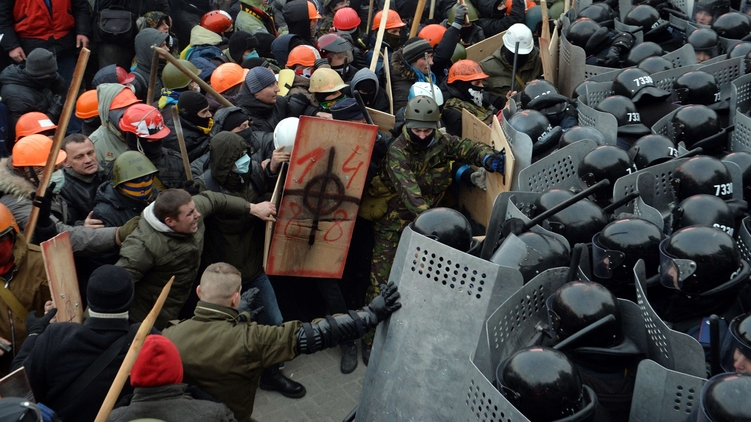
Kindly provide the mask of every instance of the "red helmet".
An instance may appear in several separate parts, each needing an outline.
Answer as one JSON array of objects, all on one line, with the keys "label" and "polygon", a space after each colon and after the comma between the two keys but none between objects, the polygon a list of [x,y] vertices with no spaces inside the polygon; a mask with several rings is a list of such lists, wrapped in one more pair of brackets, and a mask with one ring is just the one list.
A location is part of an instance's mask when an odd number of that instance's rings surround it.
[{"label": "red helmet", "polygon": [[333,20],[333,27],[338,30],[345,31],[350,31],[356,29],[361,24],[361,20],[357,12],[353,8],[349,7],[344,7],[335,12]]},{"label": "red helmet", "polygon": [[212,10],[203,15],[200,21],[200,26],[218,34],[221,34],[228,30],[232,25],[233,21],[230,15],[226,12],[222,10]]},{"label": "red helmet", "polygon": [[157,108],[144,104],[136,104],[129,107],[125,112],[120,121],[119,126],[122,131],[136,134],[139,138],[152,139],[161,139],[165,137],[170,133],[170,129],[164,125],[163,117]]},{"label": "red helmet", "polygon": [[120,84],[125,85],[132,83],[135,78],[135,74],[128,73],[125,69],[119,66],[116,66],[116,75]]}]

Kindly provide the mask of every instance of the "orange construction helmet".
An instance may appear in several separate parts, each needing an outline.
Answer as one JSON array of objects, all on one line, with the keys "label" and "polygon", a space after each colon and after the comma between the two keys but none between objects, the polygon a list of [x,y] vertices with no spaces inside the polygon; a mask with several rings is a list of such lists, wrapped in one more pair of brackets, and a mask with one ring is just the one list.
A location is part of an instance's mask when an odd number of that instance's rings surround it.
[{"label": "orange construction helmet", "polygon": [[447,30],[445,27],[439,24],[431,24],[426,26],[418,33],[418,37],[422,38],[426,40],[430,43],[431,47],[435,48],[439,43]]},{"label": "orange construction helmet", "polygon": [[[505,11],[506,15],[510,14],[510,12],[512,8],[513,0],[506,0],[505,5]],[[531,8],[537,6],[537,5],[538,4],[531,0],[525,0],[525,12]]]},{"label": "orange construction helmet", "polygon": [[141,102],[130,89],[126,88],[121,90],[114,98],[110,106],[110,110],[114,110],[127,107],[133,104]]},{"label": "orange construction helmet", "polygon": [[98,116],[98,103],[97,94],[96,90],[89,90],[80,95],[76,102],[76,109],[75,114],[78,118],[85,119],[93,118]]},{"label": "orange construction helmet", "polygon": [[15,140],[18,141],[19,138],[51,130],[58,128],[57,127],[46,114],[39,112],[29,112],[22,115],[18,120],[15,128],[16,136]]},{"label": "orange construction helmet", "polygon": [[286,65],[287,68],[292,68],[296,65],[307,67],[311,67],[314,66],[316,60],[321,58],[319,53],[313,46],[301,45],[292,49],[288,57]]},{"label": "orange construction helmet", "polygon": [[199,25],[213,32],[221,35],[231,27],[233,22],[232,18],[229,13],[222,10],[212,10],[203,15],[200,21]]},{"label": "orange construction helmet", "polygon": [[[406,25],[402,20],[399,14],[394,10],[389,9],[387,14],[386,29],[390,29],[399,28],[406,26]],[[373,22],[372,30],[377,31],[380,25],[382,17],[383,11],[379,11],[375,16]]]},{"label": "orange construction helmet", "polygon": [[312,2],[308,1],[307,3],[309,20],[317,19],[321,19],[322,17],[319,13],[316,7]]},{"label": "orange construction helmet", "polygon": [[453,64],[449,71],[448,80],[448,84],[458,81],[472,81],[485,79],[489,76],[484,73],[482,69],[478,63],[472,60],[464,59],[465,60],[460,60]]},{"label": "orange construction helmet", "polygon": [[[12,165],[15,167],[25,167],[29,166],[36,167],[43,167],[45,166],[53,144],[53,140],[46,136],[39,134],[34,134],[22,138],[16,142],[12,150]],[[57,157],[56,166],[64,161],[67,155],[64,150],[60,150]]]},{"label": "orange construction helmet", "polygon": [[235,63],[225,63],[218,66],[211,75],[210,80],[210,84],[217,92],[222,93],[244,81],[249,69],[245,69]]},{"label": "orange construction helmet", "polygon": [[333,26],[336,30],[345,31],[350,31],[356,29],[361,24],[361,20],[357,12],[354,8],[348,7],[344,7],[344,8],[337,10],[334,15],[333,22]]},{"label": "orange construction helmet", "polygon": [[14,217],[12,213],[5,205],[0,203],[0,237],[4,236],[12,230],[14,230],[16,234],[20,233],[20,230]]}]

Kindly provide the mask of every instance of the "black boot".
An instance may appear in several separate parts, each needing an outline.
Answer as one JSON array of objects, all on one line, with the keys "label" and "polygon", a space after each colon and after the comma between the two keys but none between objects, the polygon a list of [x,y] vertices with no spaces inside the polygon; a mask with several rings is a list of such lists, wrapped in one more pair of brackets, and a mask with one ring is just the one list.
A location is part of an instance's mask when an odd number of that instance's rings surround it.
[{"label": "black boot", "polygon": [[347,342],[340,345],[342,352],[341,362],[340,367],[342,373],[347,374],[351,373],[356,369],[357,365],[357,347],[354,341],[350,342]]},{"label": "black boot", "polygon": [[265,369],[261,375],[260,384],[261,389],[269,391],[276,391],[289,398],[301,398],[306,394],[306,390],[304,386],[286,377],[280,370],[278,365],[273,366]]},{"label": "black boot", "polygon": [[367,366],[369,361],[372,346],[367,344],[364,340],[361,343],[361,351],[363,363]]}]

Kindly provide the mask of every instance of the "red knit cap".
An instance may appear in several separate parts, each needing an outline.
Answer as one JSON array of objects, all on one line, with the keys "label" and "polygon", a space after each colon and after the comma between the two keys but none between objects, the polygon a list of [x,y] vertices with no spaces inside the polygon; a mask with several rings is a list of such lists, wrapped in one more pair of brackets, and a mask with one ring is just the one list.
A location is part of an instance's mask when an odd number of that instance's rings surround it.
[{"label": "red knit cap", "polygon": [[147,337],[141,351],[134,364],[130,376],[132,387],[154,387],[181,383],[183,379],[183,367],[179,352],[175,345],[168,339],[161,335],[154,334]]}]

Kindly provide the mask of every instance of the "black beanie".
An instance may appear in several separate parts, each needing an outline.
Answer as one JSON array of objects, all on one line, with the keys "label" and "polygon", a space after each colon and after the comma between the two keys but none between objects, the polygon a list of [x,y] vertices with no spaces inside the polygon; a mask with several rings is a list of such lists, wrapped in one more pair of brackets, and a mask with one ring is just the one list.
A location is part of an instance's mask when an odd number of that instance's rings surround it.
[{"label": "black beanie", "polygon": [[243,124],[244,122],[249,120],[248,116],[241,110],[236,110],[231,112],[226,116],[222,125],[222,129],[226,131],[231,131],[236,128]]},{"label": "black beanie", "polygon": [[203,95],[198,92],[192,91],[186,91],[181,93],[179,98],[177,107],[181,114],[188,116],[189,115],[196,115],[200,111],[209,106],[207,99]]},{"label": "black beanie", "polygon": [[88,281],[87,290],[87,298],[89,309],[95,312],[112,314],[126,312],[130,307],[134,298],[134,284],[129,274],[124,268],[111,265],[103,265],[92,272]]},{"label": "black beanie", "polygon": [[233,34],[230,39],[228,45],[229,54],[235,63],[241,63],[243,59],[243,53],[247,50],[256,49],[259,44],[258,39],[251,33],[243,31],[238,31]]},{"label": "black beanie", "polygon": [[257,51],[261,57],[270,58],[274,58],[271,48],[272,41],[277,38],[270,34],[262,32],[259,32],[255,34],[258,42]]}]

